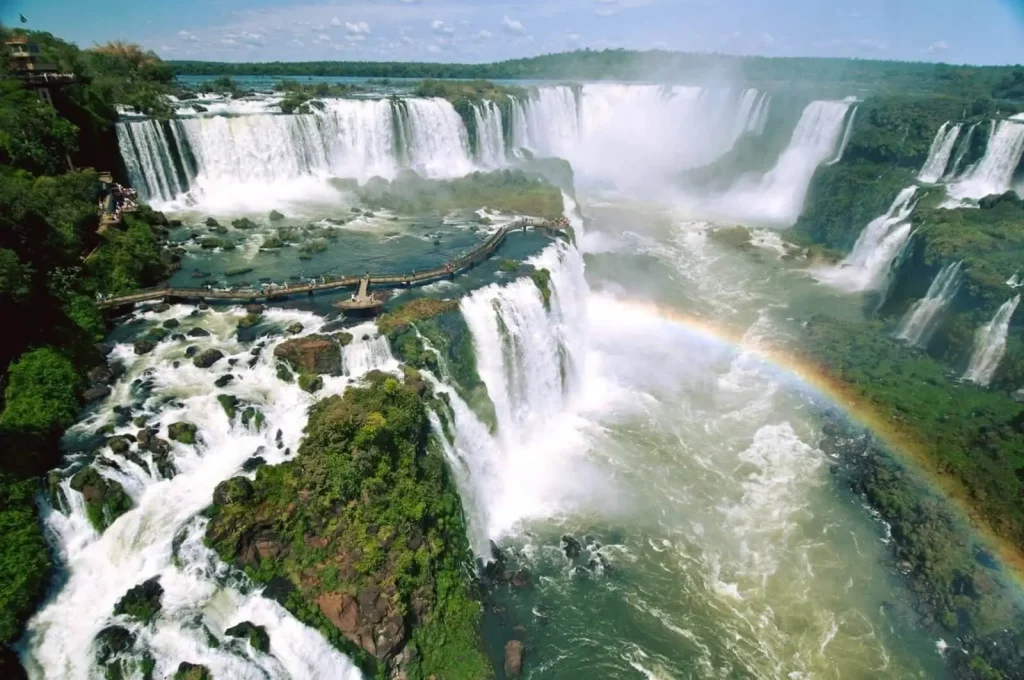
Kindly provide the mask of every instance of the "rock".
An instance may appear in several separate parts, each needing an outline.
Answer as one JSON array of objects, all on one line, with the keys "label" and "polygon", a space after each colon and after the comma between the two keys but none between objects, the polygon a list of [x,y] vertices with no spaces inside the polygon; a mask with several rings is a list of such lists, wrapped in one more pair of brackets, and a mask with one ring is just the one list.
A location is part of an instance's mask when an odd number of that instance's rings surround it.
[{"label": "rock", "polygon": [[213,348],[209,348],[196,355],[193,359],[193,363],[196,367],[205,369],[210,367],[223,358],[223,354],[220,350]]},{"label": "rock", "polygon": [[238,398],[232,395],[222,394],[217,396],[218,401],[222,407],[229,419],[229,420],[233,420],[236,414],[236,407],[238,403]]},{"label": "rock", "polygon": [[119,483],[105,478],[94,467],[85,467],[73,476],[70,482],[71,488],[82,493],[88,519],[95,529],[101,533],[122,514],[131,508],[132,504],[131,500]]},{"label": "rock", "polygon": [[152,351],[156,345],[152,340],[141,339],[134,342],[133,345],[134,352],[138,355],[145,355]]},{"label": "rock", "polygon": [[177,474],[177,470],[171,457],[169,451],[159,451],[153,453],[152,458],[158,473],[163,479],[171,479]]},{"label": "rock", "polygon": [[270,639],[264,627],[253,624],[247,620],[225,630],[225,635],[232,637],[247,639],[254,649],[264,653],[268,653],[270,648]]},{"label": "rock", "polygon": [[306,373],[299,374],[298,384],[301,389],[309,393],[314,393],[323,388],[323,379],[320,375],[312,376]]},{"label": "rock", "polygon": [[120,626],[110,626],[101,630],[96,636],[94,642],[96,660],[98,664],[104,665],[117,655],[129,651],[134,645],[137,638],[127,629]]},{"label": "rock", "polygon": [[114,608],[114,615],[125,615],[143,622],[148,623],[152,621],[161,608],[161,598],[164,591],[159,582],[159,577],[154,577],[132,588],[118,601]]},{"label": "rock", "polygon": [[254,315],[260,315],[266,310],[262,304],[247,304],[245,308],[247,314]]},{"label": "rock", "polygon": [[258,325],[261,319],[261,315],[257,314],[248,314],[237,322],[237,327],[240,329],[248,329]]},{"label": "rock", "polygon": [[178,441],[184,444],[191,445],[195,444],[196,438],[197,427],[193,424],[185,422],[176,422],[168,425],[168,436],[171,440]]},{"label": "rock", "polygon": [[106,443],[114,453],[123,454],[129,450],[130,446],[130,441],[124,436],[112,436],[107,439]]},{"label": "rock", "polygon": [[561,538],[561,542],[563,550],[567,558],[571,560],[580,556],[582,552],[582,547],[579,541],[570,535],[563,535]]},{"label": "rock", "polygon": [[243,230],[256,228],[258,225],[254,222],[248,218],[243,217],[239,219],[233,220],[231,224],[234,228]]},{"label": "rock", "polygon": [[201,327],[194,327],[187,332],[188,337],[206,337],[210,335],[209,331],[208,331]]},{"label": "rock", "polygon": [[245,472],[252,472],[266,464],[266,460],[260,456],[253,456],[242,463],[242,470]]},{"label": "rock", "polygon": [[185,352],[186,357],[193,357],[199,352],[199,347],[193,345],[186,347]]},{"label": "rock", "polygon": [[221,506],[239,502],[243,502],[251,497],[253,493],[253,488],[251,483],[246,477],[233,477],[218,484],[215,488],[213,495],[213,503]]},{"label": "rock", "polygon": [[94,348],[96,349],[97,353],[104,357],[108,356],[112,352],[114,348],[113,346],[105,343],[95,343]]},{"label": "rock", "polygon": [[200,302],[197,306],[196,310],[194,311],[204,311],[210,309],[209,305],[208,304],[204,302]]},{"label": "rock", "polygon": [[216,227],[220,226],[217,220],[212,217],[208,217],[205,222],[205,226],[210,227]]},{"label": "rock", "polygon": [[183,342],[186,340],[186,336],[180,333],[176,333],[171,335],[171,339],[176,342]]},{"label": "rock", "polygon": [[279,221],[284,219],[285,217],[284,215],[276,210],[271,210],[268,216],[270,221]]},{"label": "rock", "polygon": [[176,318],[172,318],[164,321],[162,325],[164,329],[173,329],[179,327],[180,323]]},{"label": "rock", "polygon": [[510,586],[517,588],[529,588],[531,585],[531,580],[529,572],[524,569],[520,569],[513,574],[510,580]]},{"label": "rock", "polygon": [[504,670],[506,677],[512,678],[517,677],[521,674],[522,666],[522,660],[524,648],[522,642],[517,640],[511,640],[506,643],[504,659]]},{"label": "rock", "polygon": [[172,680],[214,680],[210,672],[205,666],[194,664],[187,662],[181,662],[177,670],[174,675]]},{"label": "rock", "polygon": [[106,364],[100,364],[91,369],[87,374],[87,377],[90,383],[95,385],[108,384],[113,380],[114,376],[112,371]]},{"label": "rock", "polygon": [[85,390],[82,395],[83,399],[88,402],[97,400],[105,397],[110,394],[110,388],[105,385],[98,385]]},{"label": "rock", "polygon": [[314,335],[292,339],[279,344],[274,351],[276,357],[289,363],[293,368],[301,373],[341,375],[342,371],[342,360],[341,347],[335,339],[320,335]]},{"label": "rock", "polygon": [[281,429],[278,429],[275,435],[275,444],[278,449],[283,448],[283,433]]},{"label": "rock", "polygon": [[170,306],[168,303],[159,303],[152,308],[152,312],[153,311],[157,313],[162,313],[170,310]]},{"label": "rock", "polygon": [[234,378],[233,374],[225,374],[217,378],[217,379],[214,383],[217,388],[222,388],[233,382]]},{"label": "rock", "polygon": [[287,333],[292,334],[296,334],[300,333],[304,330],[304,326],[300,322],[296,322],[291,324],[285,329]]}]

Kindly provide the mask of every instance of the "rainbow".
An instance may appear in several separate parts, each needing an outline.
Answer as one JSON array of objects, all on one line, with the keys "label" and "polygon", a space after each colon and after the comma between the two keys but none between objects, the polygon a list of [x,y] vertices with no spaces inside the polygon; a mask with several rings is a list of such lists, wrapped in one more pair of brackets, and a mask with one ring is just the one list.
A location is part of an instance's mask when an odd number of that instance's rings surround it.
[{"label": "rainbow", "polygon": [[950,501],[971,524],[984,544],[999,560],[1006,570],[1014,576],[1019,586],[1024,587],[1024,550],[996,534],[984,519],[967,503],[968,493],[959,481],[935,469],[927,452],[927,446],[886,415],[875,405],[849,385],[836,379],[820,366],[812,362],[776,348],[746,339],[743,334],[678,309],[647,302],[620,299],[616,302],[636,311],[654,316],[681,327],[710,341],[728,345],[750,354],[783,371],[817,394],[839,407],[853,420],[869,430],[934,488]]}]

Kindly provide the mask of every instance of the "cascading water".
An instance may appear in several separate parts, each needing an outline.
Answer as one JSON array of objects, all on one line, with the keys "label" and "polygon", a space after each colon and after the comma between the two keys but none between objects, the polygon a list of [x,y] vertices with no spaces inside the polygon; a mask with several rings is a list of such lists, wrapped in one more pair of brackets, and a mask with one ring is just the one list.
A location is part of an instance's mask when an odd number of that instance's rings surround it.
[{"label": "cascading water", "polygon": [[978,123],[974,123],[968,129],[966,135],[963,135],[959,143],[955,145],[956,149],[955,153],[953,157],[953,162],[947,173],[942,178],[944,182],[951,182],[958,174],[965,158],[970,150],[971,146]]},{"label": "cascading water", "polygon": [[976,333],[974,349],[967,369],[962,377],[963,380],[970,381],[986,387],[991,381],[1005,352],[1010,322],[1021,298],[1018,294],[1001,305],[992,320],[980,328]]},{"label": "cascading water", "polygon": [[[460,176],[473,170],[466,128],[450,103],[442,99],[411,98],[397,101],[386,99],[331,99],[324,102],[322,111],[301,115],[202,116],[171,121],[166,128],[156,121],[123,122],[117,125],[120,148],[133,184],[148,200],[171,201],[190,191],[193,200],[205,199],[252,204],[252,197],[271,192],[282,182],[292,182],[310,178],[351,177],[363,180],[376,175],[392,178],[404,167],[430,177]],[[182,170],[180,158],[194,159],[194,171]]]},{"label": "cascading water", "polygon": [[951,126],[949,122],[945,122],[939,129],[930,148],[928,157],[918,176],[919,181],[929,184],[934,183],[944,176],[951,156],[962,127],[959,123]]},{"label": "cascading water", "polygon": [[759,178],[743,178],[722,196],[713,200],[709,207],[711,212],[760,224],[790,226],[796,221],[802,209],[810,181],[817,167],[835,153],[851,101],[814,101],[805,108],[787,146],[772,169]]},{"label": "cascading water", "polygon": [[[118,625],[131,632],[131,649],[118,652],[118,658],[139,660],[146,653],[155,661],[155,677],[171,677],[181,661],[205,665],[216,678],[361,678],[360,670],[313,629],[298,622],[284,608],[261,595],[202,544],[205,522],[200,513],[210,504],[215,485],[242,472],[243,463],[257,455],[271,465],[290,459],[299,446],[307,408],[314,399],[295,385],[277,380],[272,339],[253,346],[233,337],[242,310],[194,312],[192,307],[177,305],[164,312],[141,312],[140,319],[155,326],[174,317],[183,325],[203,326],[212,335],[189,340],[201,348],[218,348],[227,356],[210,369],[197,368],[186,358],[185,343],[167,339],[145,356],[135,356],[131,344],[118,344],[111,358],[123,362],[127,370],[102,405],[71,430],[71,436],[94,436],[112,422],[116,435],[135,434],[140,428],[122,420],[114,408],[128,409],[159,437],[167,438],[170,424],[183,421],[197,426],[197,444],[168,443],[169,454],[163,463],[140,446],[120,453],[105,444],[93,461],[72,460],[71,465],[91,464],[103,477],[118,482],[131,497],[134,505],[99,536],[88,521],[82,495],[64,480],[62,489],[71,512],[45,511],[45,521],[58,547],[65,578],[46,605],[29,621],[21,657],[32,678],[94,678],[104,673],[94,665],[97,632]],[[130,587],[157,576],[163,589],[162,608],[153,622],[147,624],[113,614],[114,605]],[[245,620],[265,627],[271,639],[269,655],[223,637],[226,628]],[[230,420],[216,398],[219,393],[233,395],[266,415],[262,426]],[[299,320],[312,333],[322,326],[323,320],[308,312],[267,310],[263,322],[280,329]],[[326,378],[325,392],[340,392],[348,382],[347,378]],[[234,377],[227,387],[217,388],[213,382],[229,372]],[[220,644],[210,645],[207,630]]]},{"label": "cascading water", "polygon": [[1024,122],[1009,120],[994,122],[985,154],[978,163],[969,168],[949,186],[949,195],[955,199],[979,199],[992,194],[999,194],[1011,189],[1012,181],[1024,155]]},{"label": "cascading water", "polygon": [[916,204],[913,200],[917,189],[914,185],[901,191],[886,213],[877,217],[868,224],[859,236],[851,252],[836,266],[814,272],[816,278],[851,292],[857,292],[876,289],[884,282],[887,271],[909,237],[912,226],[906,221]]},{"label": "cascading water", "polygon": [[492,168],[502,166],[506,160],[505,143],[501,112],[497,105],[488,99],[477,105],[473,105],[473,109],[476,128],[476,156],[479,162],[486,167]]},{"label": "cascading water", "polygon": [[849,142],[852,132],[857,112],[860,107],[854,106],[847,119],[847,123],[843,135],[837,154],[827,165],[835,165],[841,161]]},{"label": "cascading water", "polygon": [[960,289],[962,260],[943,266],[932,282],[924,298],[914,303],[903,319],[896,337],[916,346],[926,347],[935,329],[940,313],[952,300]]}]

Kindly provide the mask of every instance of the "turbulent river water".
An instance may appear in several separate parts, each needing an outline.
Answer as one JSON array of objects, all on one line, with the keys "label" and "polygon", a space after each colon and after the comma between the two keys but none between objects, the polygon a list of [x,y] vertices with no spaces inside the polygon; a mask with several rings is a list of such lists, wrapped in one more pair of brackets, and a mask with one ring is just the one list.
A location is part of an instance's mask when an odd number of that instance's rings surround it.
[{"label": "turbulent river water", "polygon": [[[592,94],[600,105],[566,151],[582,168],[576,200],[568,200],[578,236],[576,247],[533,235],[509,248],[552,273],[550,312],[530,279],[508,282],[494,271],[428,293],[457,296],[498,421],[493,434],[451,390],[457,428],[445,447],[465,504],[474,551],[486,560],[493,540],[533,574],[532,589],[496,592],[485,616],[485,634],[500,668],[500,648],[514,631],[527,642],[526,673],[533,678],[942,678],[941,643],[918,630],[906,582],[893,568],[887,527],[829,473],[833,461],[821,450],[823,399],[786,372],[688,325],[651,312],[650,301],[772,344],[790,336],[799,320],[818,310],[856,318],[862,314],[860,297],[820,283],[787,259],[775,231],[755,230],[752,249],[738,250],[709,237],[711,223],[694,219],[693,197],[624,191],[586,149],[587,140],[610,149],[620,99],[604,90]],[[268,310],[255,340],[239,339],[234,330],[242,308],[175,305],[162,312],[139,308],[110,339],[126,369],[108,398],[88,411],[69,434],[68,471],[89,463],[122,484],[136,505],[99,537],[86,521],[81,495],[64,482],[65,511],[47,510],[46,521],[59,551],[64,577],[30,624],[21,655],[32,677],[94,678],[94,635],[116,621],[111,609],[127,588],[158,574],[165,590],[163,611],[153,626],[129,626],[156,662],[157,678],[171,675],[181,661],[205,664],[217,678],[357,678],[360,672],[319,635],[228,571],[202,543],[203,517],[215,486],[257,454],[273,465],[295,455],[312,396],[276,378],[271,349],[296,320],[308,335],[336,321],[327,299]],[[814,168],[839,153],[849,102],[827,102],[809,106],[777,164],[760,179],[747,177],[712,202],[757,223],[792,219]],[[483,237],[452,220],[429,225],[384,214],[339,227],[340,240],[324,255],[337,268],[355,267],[366,251],[399,271],[405,262],[426,267],[445,254],[423,254],[437,235],[455,250]],[[97,460],[83,453],[105,425],[125,434],[139,429],[118,412],[126,406],[156,428],[184,419],[199,426],[200,446],[171,445],[176,477],[163,479],[148,455],[134,461],[103,447]],[[738,131],[764,131],[768,99],[753,92],[714,97],[683,92],[670,105],[716,122],[714,141],[721,149],[700,148],[700,160],[728,149]],[[181,277],[193,268],[220,271],[249,262],[256,277],[314,276],[319,265],[257,251],[263,235],[252,232],[239,252],[208,254],[191,245]],[[370,369],[396,370],[397,362],[371,322],[354,328],[355,342],[344,350],[345,376],[327,379],[322,395],[338,393]],[[167,340],[141,358],[131,352],[132,335],[172,318],[212,333],[188,343]],[[205,639],[244,619],[266,626],[272,641],[270,655],[237,644],[211,648]],[[212,383],[226,371],[234,375],[229,391],[266,414],[262,429],[226,420]],[[346,194],[327,202],[319,188],[306,203],[294,195],[291,203],[320,218],[347,211]],[[212,371],[195,368],[185,355],[186,345],[221,348],[229,364]],[[554,88],[518,121],[527,130],[530,121],[574,96]],[[566,533],[582,542],[582,556],[570,561],[560,543]],[[734,104],[743,114],[724,125],[715,111]],[[189,123],[191,132],[214,140],[213,123]],[[173,203],[188,224],[200,224],[194,208]],[[457,163],[469,162],[456,135]],[[490,144],[489,159],[503,154]]]}]

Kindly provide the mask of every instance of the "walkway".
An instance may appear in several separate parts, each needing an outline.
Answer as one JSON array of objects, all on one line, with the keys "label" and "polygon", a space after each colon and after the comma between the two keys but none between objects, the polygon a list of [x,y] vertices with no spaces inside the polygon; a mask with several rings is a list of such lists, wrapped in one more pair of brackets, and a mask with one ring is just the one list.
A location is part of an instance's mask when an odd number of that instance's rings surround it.
[{"label": "walkway", "polygon": [[114,308],[140,302],[169,298],[200,301],[213,300],[237,300],[241,301],[274,300],[296,295],[330,291],[345,288],[359,286],[361,281],[367,280],[367,285],[384,286],[405,286],[422,285],[435,280],[451,277],[490,257],[501,245],[509,233],[529,227],[562,233],[571,233],[571,228],[564,218],[554,221],[531,218],[524,218],[504,225],[485,242],[445,266],[427,271],[385,275],[357,275],[320,279],[319,283],[296,285],[289,284],[268,286],[264,289],[242,288],[238,289],[180,288],[163,287],[143,290],[131,294],[103,300],[98,303],[99,309]]}]

